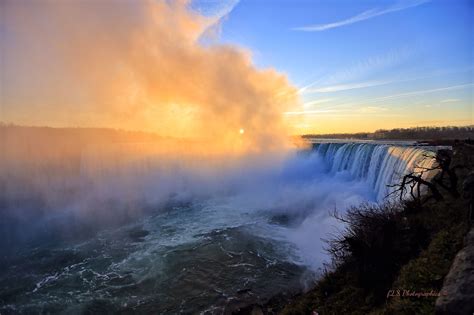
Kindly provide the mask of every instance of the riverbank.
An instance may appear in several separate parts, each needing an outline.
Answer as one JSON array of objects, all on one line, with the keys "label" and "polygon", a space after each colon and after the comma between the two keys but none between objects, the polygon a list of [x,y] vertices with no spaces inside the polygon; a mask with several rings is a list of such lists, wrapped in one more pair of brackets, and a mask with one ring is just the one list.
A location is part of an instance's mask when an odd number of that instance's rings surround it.
[{"label": "riverbank", "polygon": [[448,273],[455,255],[464,246],[464,238],[469,229],[469,196],[462,193],[463,183],[473,169],[474,146],[458,142],[453,147],[453,153],[450,167],[455,170],[457,177],[456,189],[459,195],[439,187],[442,194],[442,200],[431,199],[423,203],[413,200],[397,205],[386,204],[377,206],[364,205],[351,209],[342,219],[348,224],[345,232],[328,243],[329,251],[333,259],[321,278],[309,292],[288,298],[284,296],[270,300],[266,305],[249,307],[242,313],[279,314],[311,314],[316,311],[320,314],[430,314],[435,313],[435,303],[437,298],[446,293],[442,291],[444,279]]}]

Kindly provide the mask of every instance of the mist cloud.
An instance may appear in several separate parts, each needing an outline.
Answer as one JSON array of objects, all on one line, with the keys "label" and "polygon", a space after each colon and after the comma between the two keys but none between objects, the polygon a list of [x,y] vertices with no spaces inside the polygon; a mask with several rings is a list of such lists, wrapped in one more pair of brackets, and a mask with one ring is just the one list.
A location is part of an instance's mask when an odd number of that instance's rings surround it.
[{"label": "mist cloud", "polygon": [[[191,10],[187,1],[32,1],[7,1],[3,2],[2,43],[4,55],[4,98],[3,114],[6,120],[33,125],[74,126],[104,126],[117,128],[153,131],[165,136],[190,137],[213,142],[220,147],[257,147],[278,145],[289,132],[281,114],[298,102],[296,89],[290,85],[285,76],[271,69],[259,70],[253,65],[250,52],[234,46],[221,44],[201,45],[199,40],[208,27],[216,22],[212,17],[204,17]],[[245,128],[245,140],[238,132],[240,128]]]}]

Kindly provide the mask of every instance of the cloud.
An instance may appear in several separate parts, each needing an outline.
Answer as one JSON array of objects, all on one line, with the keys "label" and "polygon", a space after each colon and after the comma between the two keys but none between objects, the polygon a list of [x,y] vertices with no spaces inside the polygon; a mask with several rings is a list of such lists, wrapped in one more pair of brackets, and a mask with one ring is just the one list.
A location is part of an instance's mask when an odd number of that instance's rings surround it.
[{"label": "cloud", "polygon": [[383,112],[388,110],[388,109],[384,107],[372,106],[367,106],[363,107],[356,110],[362,113],[370,113],[370,114],[374,113],[378,113]]},{"label": "cloud", "polygon": [[[474,83],[469,83],[465,84],[457,85],[452,86],[429,89],[419,90],[402,93],[390,95],[368,99],[363,100],[363,102],[345,103],[331,106],[326,109],[332,109],[337,108],[340,110],[344,110],[348,108],[356,108],[359,106],[364,106],[366,107],[361,107],[363,111],[371,111],[376,107],[372,106],[366,106],[367,102],[368,103],[383,103],[384,101],[402,98],[411,96],[428,94],[433,93],[456,90],[461,89],[468,88],[474,86]],[[440,103],[447,103],[461,101],[458,99],[446,99]],[[380,110],[385,110],[388,108],[382,107],[377,107]]]},{"label": "cloud", "polygon": [[[237,46],[220,44],[202,45],[199,39],[215,21],[215,16],[206,16],[189,7],[189,1],[156,1],[152,0],[130,1],[119,1],[112,5],[107,1],[38,1],[28,2],[8,0],[3,3],[5,19],[1,21],[8,35],[1,37],[5,64],[4,70],[3,101],[4,119],[22,124],[60,126],[93,126],[152,131],[164,136],[195,138],[233,148],[237,145],[259,148],[283,141],[290,132],[282,114],[298,103],[297,91],[284,76],[273,69],[257,69],[251,60],[251,52]],[[218,19],[228,13],[237,1],[230,1],[228,5],[218,10]],[[239,133],[240,127],[245,129],[245,140]]]},{"label": "cloud", "polygon": [[371,87],[379,86],[391,83],[394,81],[369,81],[367,82],[363,82],[344,84],[314,88],[307,89],[303,92],[306,93],[323,93],[336,92],[349,90],[356,89]]},{"label": "cloud", "polygon": [[472,126],[472,120],[468,119],[459,119],[449,120],[443,119],[445,120],[428,120],[406,121],[401,121],[400,124],[407,125],[411,127],[416,126],[425,126],[429,125],[434,126],[450,126],[461,125]]},{"label": "cloud", "polygon": [[[379,97],[370,99],[366,99],[361,102],[349,102],[324,107],[313,110],[310,109],[312,104],[319,104],[318,100],[306,102],[303,107],[308,110],[296,111],[291,111],[284,113],[288,116],[319,115],[339,117],[352,116],[360,116],[364,114],[369,114],[372,116],[391,117],[398,116],[391,112],[389,108],[380,106],[371,106],[366,103],[383,103],[384,101],[417,95],[421,95],[467,88],[474,86],[474,82],[465,84],[429,89],[420,90],[396,94]],[[460,101],[460,99],[456,99],[446,99],[439,102],[441,103],[452,103]],[[335,99],[322,99],[320,103],[325,103]],[[432,107],[430,103],[429,105],[423,105],[427,108]]]},{"label": "cloud", "polygon": [[294,111],[288,111],[283,114],[287,115],[300,115],[315,114],[334,113],[339,111],[340,110],[330,109],[324,109],[320,110],[312,110]]},{"label": "cloud", "polygon": [[312,106],[317,105],[327,103],[333,101],[333,99],[326,98],[328,99],[322,99],[312,100],[304,103],[303,106],[305,108],[314,107]]},{"label": "cloud", "polygon": [[[339,84],[324,86],[319,86],[313,87],[313,83],[297,90],[301,95],[317,93],[326,93],[341,92],[349,90],[375,87],[397,83],[421,80],[436,77],[453,73],[463,72],[468,70],[451,70],[447,71],[439,71],[432,74],[408,78],[387,80],[362,81],[344,84]],[[395,98],[422,93],[428,93],[437,92],[438,88],[433,90],[425,90],[410,92],[407,94],[403,93],[374,99],[375,100]],[[450,103],[459,102],[461,99],[453,98],[439,101],[442,103]],[[443,88],[441,90],[447,89],[447,90],[460,88],[470,85],[470,84]],[[372,99],[367,101],[373,101]]]},{"label": "cloud", "polygon": [[229,15],[238,4],[241,0],[223,0],[219,1],[207,0],[191,0],[189,7],[200,15],[207,17],[208,21],[207,26],[205,26],[202,36],[204,40],[209,39],[217,38],[220,34],[222,21]]},{"label": "cloud", "polygon": [[201,15],[204,16],[209,17],[215,20],[219,20],[229,14],[235,7],[240,1],[238,0],[224,0],[220,1],[206,0],[194,0],[190,2],[190,7]]},{"label": "cloud", "polygon": [[361,114],[374,114],[384,112],[388,110],[388,109],[384,107],[372,106],[366,106],[358,108],[332,109],[303,110],[301,111],[291,111],[285,112],[285,115],[293,116],[304,115],[324,114],[328,114],[334,116],[357,116]]},{"label": "cloud", "polygon": [[384,54],[370,57],[359,61],[338,71],[331,73],[325,77],[321,77],[314,81],[305,85],[298,90],[298,93],[302,94],[314,92],[318,92],[319,90],[327,92],[326,88],[334,86],[338,91],[341,90],[365,87],[367,85],[371,85],[375,86],[394,82],[393,80],[389,81],[385,80],[381,81],[375,81],[356,83],[353,81],[357,81],[381,70],[398,65],[410,57],[413,53],[413,49],[405,48],[392,50]]},{"label": "cloud", "polygon": [[344,26],[367,20],[372,18],[390,13],[399,11],[418,6],[425,3],[431,0],[416,0],[414,1],[408,1],[400,2],[388,7],[384,8],[374,8],[363,12],[359,14],[344,20],[339,21],[326,24],[311,25],[300,27],[293,28],[293,30],[301,31],[314,32],[323,31]]},{"label": "cloud", "polygon": [[458,102],[461,100],[459,99],[444,99],[446,100],[442,100],[441,103],[451,103]]},{"label": "cloud", "polygon": [[388,100],[401,98],[409,96],[420,95],[431,93],[461,89],[472,86],[474,85],[474,83],[469,83],[465,84],[451,86],[432,89],[429,89],[414,91],[392,95],[377,98],[365,101],[367,102],[371,102],[383,100]]}]

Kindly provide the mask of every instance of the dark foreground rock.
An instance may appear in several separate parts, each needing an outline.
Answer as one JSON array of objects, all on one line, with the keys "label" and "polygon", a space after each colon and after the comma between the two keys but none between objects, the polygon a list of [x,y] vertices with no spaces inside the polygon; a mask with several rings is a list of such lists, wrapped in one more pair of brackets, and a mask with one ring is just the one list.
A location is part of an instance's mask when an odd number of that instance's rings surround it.
[{"label": "dark foreground rock", "polygon": [[472,228],[466,237],[465,246],[456,256],[448,274],[445,279],[442,290],[445,294],[439,297],[436,302],[436,314],[474,314],[474,228]]},{"label": "dark foreground rock", "polygon": [[[391,314],[474,314],[474,230],[472,222],[473,215],[474,193],[472,176],[474,169],[474,145],[469,141],[454,143],[451,162],[448,166],[451,175],[443,181],[441,175],[435,184],[444,198],[432,198],[427,201],[406,200],[400,204],[361,205],[347,212],[344,221],[349,227],[348,232],[338,235],[333,247],[334,264],[308,292],[294,297],[283,307],[271,307],[274,313],[287,315],[320,313],[321,314],[368,314],[372,315]],[[401,292],[413,292],[421,295],[406,295]],[[262,309],[264,314],[267,308],[266,304]]]}]

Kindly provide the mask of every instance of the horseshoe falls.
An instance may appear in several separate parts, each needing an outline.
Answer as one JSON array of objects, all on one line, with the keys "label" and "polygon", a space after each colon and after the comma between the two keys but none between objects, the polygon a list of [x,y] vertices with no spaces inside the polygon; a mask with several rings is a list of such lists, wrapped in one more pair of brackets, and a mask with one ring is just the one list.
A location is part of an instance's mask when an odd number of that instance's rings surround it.
[{"label": "horseshoe falls", "polygon": [[434,158],[433,152],[414,147],[370,144],[358,143],[323,143],[312,145],[317,155],[321,156],[328,170],[334,173],[346,171],[349,172],[352,178],[363,181],[373,190],[376,201],[382,201],[391,191],[388,186],[399,183],[403,176],[414,171],[419,171],[424,168],[428,169],[433,166]]},{"label": "horseshoe falls", "polygon": [[206,158],[166,159],[151,153],[128,156],[122,147],[85,149],[75,161],[57,161],[35,170],[34,178],[26,177],[24,167],[16,169],[14,163],[2,171],[1,249],[9,254],[2,257],[0,277],[0,313],[60,312],[78,314],[89,312],[189,313],[218,314],[232,311],[246,304],[261,303],[282,292],[298,292],[318,275],[323,263],[327,260],[322,239],[345,226],[329,214],[335,209],[342,212],[349,207],[365,202],[382,202],[390,191],[387,185],[396,183],[403,175],[421,167],[431,166],[433,153],[416,147],[369,143],[314,143],[311,149],[274,156],[251,155],[223,161]]}]

